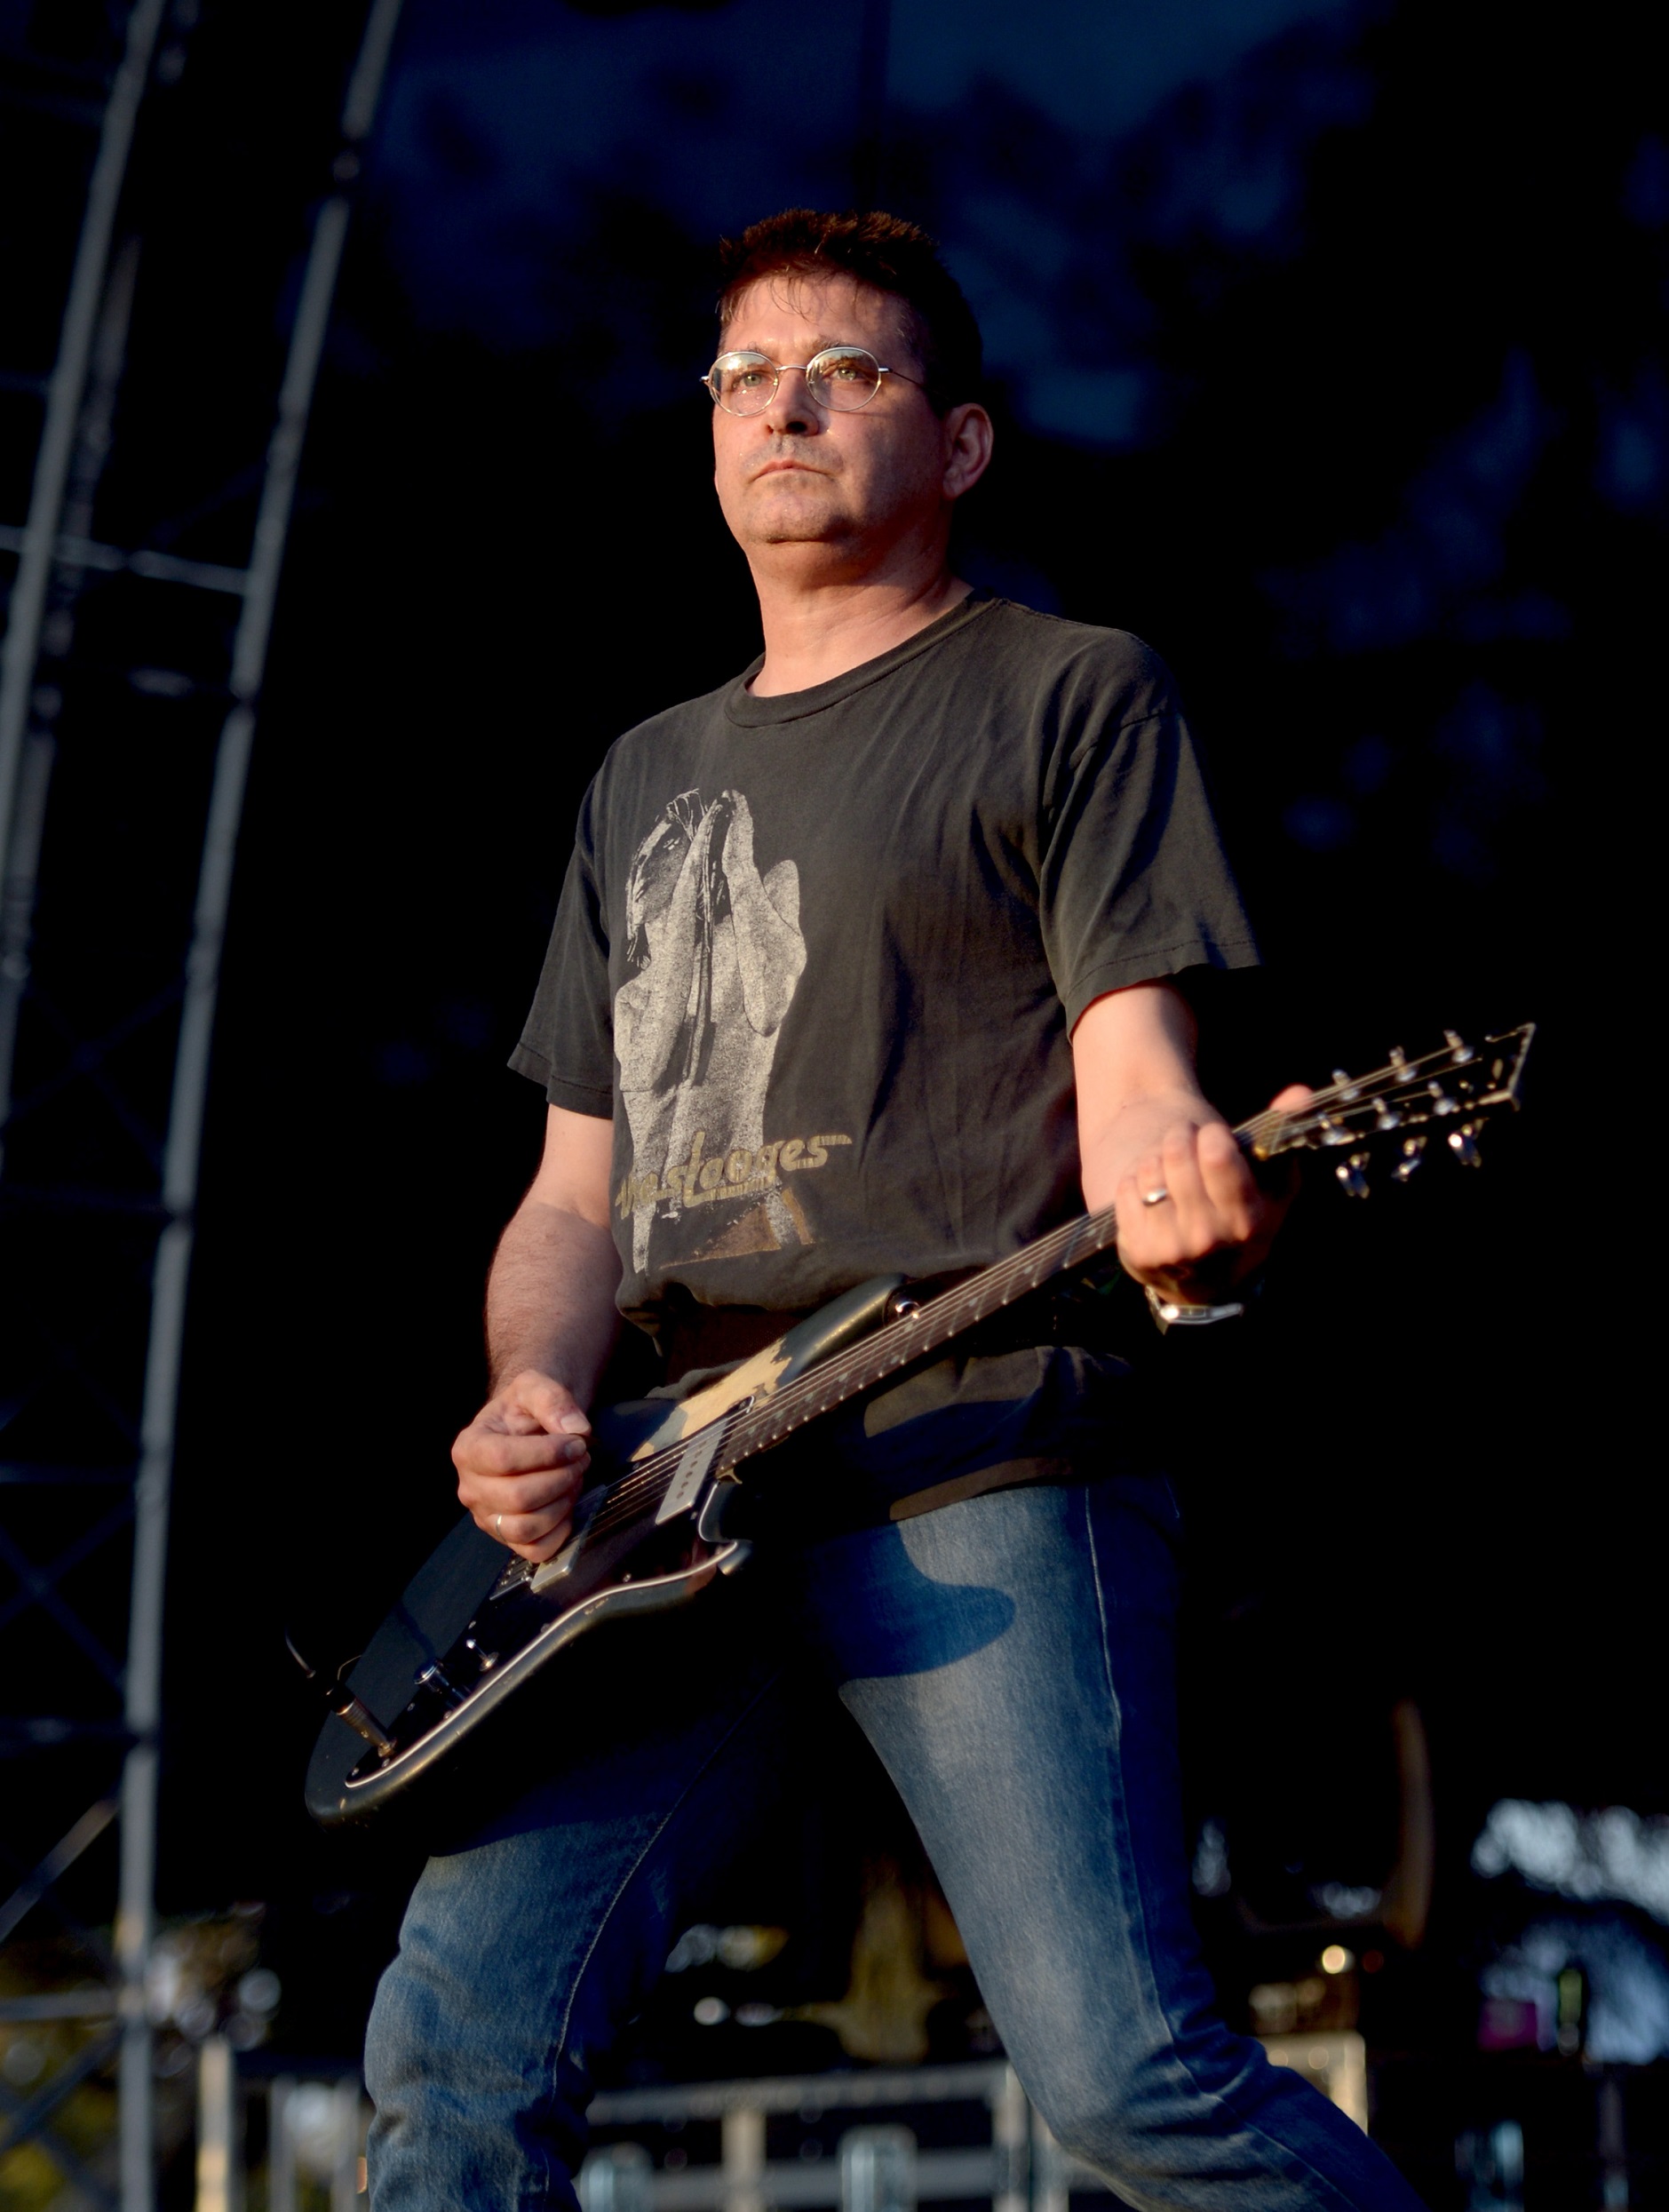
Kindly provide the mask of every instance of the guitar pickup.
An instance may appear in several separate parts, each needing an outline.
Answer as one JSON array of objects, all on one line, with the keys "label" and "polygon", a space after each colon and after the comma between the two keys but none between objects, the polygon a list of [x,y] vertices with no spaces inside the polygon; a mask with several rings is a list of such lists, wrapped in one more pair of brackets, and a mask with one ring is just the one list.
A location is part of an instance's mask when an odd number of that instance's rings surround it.
[{"label": "guitar pickup", "polygon": [[658,1526],[692,1506],[716,1456],[724,1434],[724,1421],[714,1421],[697,1434],[687,1446],[656,1514],[656,1522]]}]

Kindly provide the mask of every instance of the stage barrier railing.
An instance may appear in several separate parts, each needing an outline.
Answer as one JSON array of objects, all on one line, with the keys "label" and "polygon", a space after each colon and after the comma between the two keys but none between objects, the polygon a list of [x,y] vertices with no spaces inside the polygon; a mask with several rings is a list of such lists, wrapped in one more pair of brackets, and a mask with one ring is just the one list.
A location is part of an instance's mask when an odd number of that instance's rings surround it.
[{"label": "stage barrier railing", "polygon": [[[939,2066],[729,2081],[606,2091],[592,2100],[588,2118],[597,2143],[578,2177],[583,2212],[912,2212],[918,2204],[989,2201],[992,2212],[1069,2212],[1072,2196],[1109,2196],[1097,2176],[1062,2151],[1005,2060]],[[278,2212],[359,2212],[365,2192],[365,2138],[370,2111],[356,2073],[242,2073],[229,2042],[211,2037],[200,2049],[196,2212],[244,2212],[251,2199]],[[1266,2039],[1274,2061],[1299,2068],[1357,2123],[1366,2127],[1366,2048],[1355,2032]],[[897,2114],[922,2115],[960,2105],[985,2107],[984,2141],[951,2147],[924,2145]],[[660,2166],[640,2136],[664,2136],[701,2122],[718,2122],[717,2159]],[[770,2122],[787,2118],[835,2137],[814,2156],[769,2157]]]}]

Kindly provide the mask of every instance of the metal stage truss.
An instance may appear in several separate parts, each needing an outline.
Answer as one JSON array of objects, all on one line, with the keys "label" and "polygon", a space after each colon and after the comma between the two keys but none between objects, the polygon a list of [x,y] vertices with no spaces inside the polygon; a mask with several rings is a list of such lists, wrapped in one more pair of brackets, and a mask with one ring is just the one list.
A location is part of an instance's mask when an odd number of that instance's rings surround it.
[{"label": "metal stage truss", "polygon": [[[0,588],[10,570],[0,686],[0,1654],[6,1686],[0,1738],[0,2194],[13,2178],[30,2201],[153,2212],[159,2145],[147,1974],[152,1957],[169,1501],[205,1095],[233,863],[298,468],[358,175],[401,4],[370,0],[344,84],[338,49],[318,60],[317,115],[297,122],[326,147],[312,211],[294,210],[303,268],[281,376],[219,513],[253,507],[245,558],[195,558],[191,514],[141,544],[106,542],[99,494],[146,426],[133,391],[188,380],[189,364],[155,358],[170,332],[143,311],[159,216],[145,182],[202,29],[197,0],[138,0],[127,10],[42,0],[0,46],[12,259],[36,288],[22,302],[13,279],[0,362]],[[270,299],[283,294],[286,257],[270,268]],[[189,274],[211,296],[221,272],[207,266]],[[53,234],[51,217],[79,203],[80,219]]]}]

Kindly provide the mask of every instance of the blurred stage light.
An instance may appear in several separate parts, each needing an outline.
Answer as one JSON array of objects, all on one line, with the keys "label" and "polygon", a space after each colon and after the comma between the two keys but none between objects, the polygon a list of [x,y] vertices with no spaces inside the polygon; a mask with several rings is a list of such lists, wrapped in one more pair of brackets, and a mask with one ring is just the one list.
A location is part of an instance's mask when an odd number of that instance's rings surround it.
[{"label": "blurred stage light", "polygon": [[1538,1803],[1508,1799],[1494,1805],[1471,1853],[1472,1870],[1488,1879],[1514,1871],[1535,1886],[1583,1902],[1610,1898],[1641,1907],[1659,1920],[1669,1922],[1669,1818],[1643,1818],[1625,1806],[1611,1807],[1594,1813],[1581,1813],[1564,1802]]}]

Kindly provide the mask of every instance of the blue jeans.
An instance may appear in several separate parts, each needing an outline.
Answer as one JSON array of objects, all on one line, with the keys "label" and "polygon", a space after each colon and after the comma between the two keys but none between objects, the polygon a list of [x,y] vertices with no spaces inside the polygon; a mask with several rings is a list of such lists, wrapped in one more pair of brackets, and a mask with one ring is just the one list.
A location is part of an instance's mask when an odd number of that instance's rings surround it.
[{"label": "blue jeans", "polygon": [[966,1945],[982,1996],[1024,2086],[1059,2140],[1141,2212],[1419,2211],[1416,2197],[1379,2151],[1314,2089],[1219,2020],[1190,1918],[1174,1720],[1175,1508],[1163,1479],[1135,1476],[999,1492],[760,1564],[727,1595],[610,1645],[606,1631],[540,1714],[546,1741],[566,1747],[561,1771],[464,1847],[433,1858],[418,1884],[371,2017],[366,2076],[377,2109],[370,2154],[374,2212],[499,2212],[573,2203],[592,2065],[645,2001],[680,1930],[700,1917],[703,1882],[770,1813],[787,1744],[815,1728],[816,1700],[832,1684],[886,1764],[922,1837]]}]

